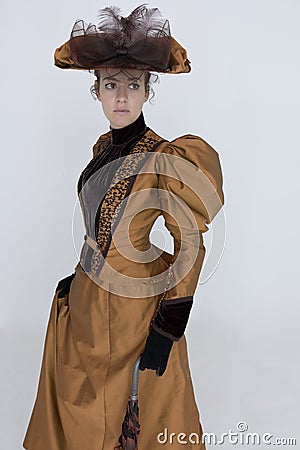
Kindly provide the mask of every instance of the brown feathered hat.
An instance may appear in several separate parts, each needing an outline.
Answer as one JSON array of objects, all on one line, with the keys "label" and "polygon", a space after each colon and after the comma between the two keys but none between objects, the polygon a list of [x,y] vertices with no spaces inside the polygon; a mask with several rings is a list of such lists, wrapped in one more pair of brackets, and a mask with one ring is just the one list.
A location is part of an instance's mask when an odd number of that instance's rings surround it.
[{"label": "brown feathered hat", "polygon": [[98,26],[91,23],[87,24],[82,20],[76,20],[71,32],[70,39],[54,51],[54,64],[61,69],[70,69],[93,70],[108,67],[133,68],[166,73],[188,73],[191,69],[186,50],[171,36],[169,21],[162,16],[158,8],[148,8],[145,3],[136,8],[126,17],[120,16],[120,9],[115,6],[107,7],[99,11],[99,21]]}]

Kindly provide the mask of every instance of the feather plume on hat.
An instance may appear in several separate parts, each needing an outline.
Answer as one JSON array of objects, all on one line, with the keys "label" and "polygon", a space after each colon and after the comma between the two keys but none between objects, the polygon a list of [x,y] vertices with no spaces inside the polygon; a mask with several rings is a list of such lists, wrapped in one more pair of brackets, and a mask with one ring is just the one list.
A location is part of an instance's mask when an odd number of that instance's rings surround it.
[{"label": "feather plume on hat", "polygon": [[91,23],[87,24],[82,19],[76,20],[71,32],[70,39],[55,50],[54,63],[57,67],[67,69],[82,69],[93,70],[105,67],[116,67],[141,69],[169,73],[189,73],[191,69],[186,51],[171,35],[169,21],[162,16],[158,8],[148,8],[145,3],[136,8],[126,17],[121,16],[120,8],[116,6],[107,7],[100,10],[98,15],[99,21],[97,26]]}]

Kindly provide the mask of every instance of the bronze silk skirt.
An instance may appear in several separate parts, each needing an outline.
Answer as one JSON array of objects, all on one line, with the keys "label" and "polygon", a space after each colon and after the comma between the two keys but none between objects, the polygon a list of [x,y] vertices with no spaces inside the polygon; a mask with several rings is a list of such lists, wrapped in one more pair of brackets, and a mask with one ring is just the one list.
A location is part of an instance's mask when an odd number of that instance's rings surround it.
[{"label": "bronze silk skirt", "polygon": [[[119,296],[103,289],[89,277],[78,262],[69,294],[59,299],[56,292],[53,299],[46,335],[41,370],[35,403],[23,444],[24,448],[30,450],[112,450],[117,447],[128,399],[131,393],[132,372],[135,361],[143,351],[149,331],[149,325],[158,305],[159,296],[139,299]],[[138,438],[138,450],[183,449],[206,450],[202,440],[202,429],[195,400],[188,359],[186,339],[184,334],[179,341],[174,342],[165,373],[159,378],[153,370],[139,371],[138,395],[140,431]]]}]

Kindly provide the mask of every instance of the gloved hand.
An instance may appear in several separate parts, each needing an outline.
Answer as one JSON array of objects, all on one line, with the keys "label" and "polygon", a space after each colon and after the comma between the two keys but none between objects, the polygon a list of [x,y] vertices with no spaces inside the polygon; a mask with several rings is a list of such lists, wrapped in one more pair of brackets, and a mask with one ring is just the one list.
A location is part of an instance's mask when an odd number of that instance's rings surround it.
[{"label": "gloved hand", "polygon": [[59,281],[55,291],[56,292],[60,291],[58,294],[58,298],[62,298],[63,297],[69,293],[71,283],[75,275],[75,272],[70,275],[66,277]]},{"label": "gloved hand", "polygon": [[151,330],[147,338],[145,347],[144,351],[141,355],[139,366],[139,370],[143,371],[147,368],[156,370],[156,376],[162,376],[166,369],[167,363],[171,349],[173,344],[172,340],[156,331],[151,326]]}]

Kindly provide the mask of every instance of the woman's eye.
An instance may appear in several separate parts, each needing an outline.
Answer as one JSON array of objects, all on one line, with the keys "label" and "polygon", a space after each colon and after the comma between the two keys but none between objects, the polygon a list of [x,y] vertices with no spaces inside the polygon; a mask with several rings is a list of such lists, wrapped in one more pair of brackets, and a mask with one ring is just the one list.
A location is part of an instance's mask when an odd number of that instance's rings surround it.
[{"label": "woman's eye", "polygon": [[128,86],[130,86],[130,89],[137,90],[139,88],[139,84],[137,83],[132,83]]},{"label": "woman's eye", "polygon": [[106,82],[105,87],[108,89],[114,89],[115,85],[116,87],[115,83],[111,82],[107,83]]}]

